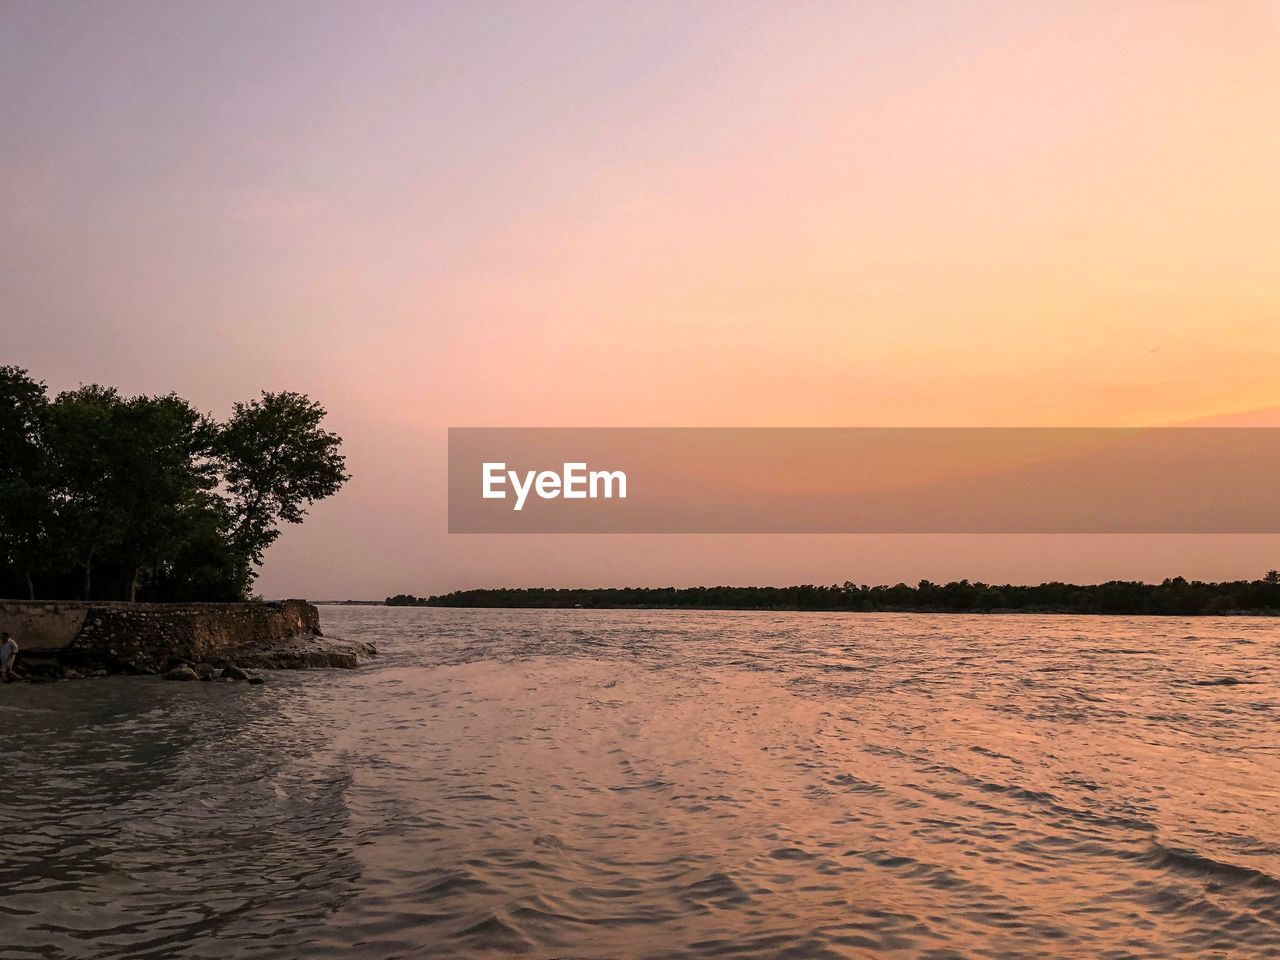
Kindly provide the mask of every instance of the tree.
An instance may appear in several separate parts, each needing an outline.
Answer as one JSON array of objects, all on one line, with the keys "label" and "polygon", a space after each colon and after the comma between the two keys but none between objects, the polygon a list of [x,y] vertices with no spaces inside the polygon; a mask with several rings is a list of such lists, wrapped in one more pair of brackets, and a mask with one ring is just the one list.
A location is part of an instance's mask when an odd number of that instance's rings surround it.
[{"label": "tree", "polygon": [[0,366],[0,559],[22,579],[30,599],[35,599],[33,574],[48,564],[49,536],[52,508],[44,481],[47,459],[41,436],[49,407],[45,383],[33,380],[25,370],[12,366]]},{"label": "tree", "polygon": [[220,496],[210,493],[199,497],[197,503],[179,516],[180,528],[175,531],[176,549],[151,567],[144,585],[147,599],[154,601],[181,601],[195,599],[224,602],[243,600],[248,594],[253,578],[249,564],[230,544],[231,517],[228,506]]},{"label": "tree", "polygon": [[49,409],[44,431],[50,452],[47,484],[56,520],[51,534],[69,563],[81,571],[80,596],[92,598],[95,571],[106,568],[115,582],[114,592],[136,601],[143,577],[173,559],[200,514],[217,508],[208,493],[217,483],[216,463],[211,455],[217,427],[177,395],[123,398],[114,389],[92,385],[61,393]]},{"label": "tree", "polygon": [[121,543],[125,521],[119,508],[119,489],[130,482],[128,464],[122,462],[122,438],[118,435],[123,401],[115,389],[92,385],[59,394],[50,408],[46,426],[46,439],[50,452],[50,491],[57,517],[54,540],[70,564],[81,573],[81,598],[90,599],[95,563]]},{"label": "tree", "polygon": [[121,522],[120,558],[128,575],[128,599],[135,602],[143,575],[152,573],[175,556],[201,516],[213,508],[212,498],[207,495],[218,480],[212,455],[217,427],[176,394],[158,397],[137,396],[124,402],[117,412],[116,433],[121,482],[113,485],[114,507]]},{"label": "tree", "polygon": [[263,392],[259,399],[234,405],[232,418],[220,429],[215,448],[222,465],[224,483],[232,517],[231,542],[246,559],[260,566],[265,550],[280,536],[279,523],[300,523],[310,505],[337,492],[347,480],[345,461],[339,450],[342,438],[320,427],[327,411],[304,395],[292,392]]},{"label": "tree", "polygon": [[178,600],[236,600],[247,595],[266,548],[279,536],[279,524],[300,522],[310,504],[337,491],[347,479],[338,437],[322,428],[324,409],[297,393],[266,393],[246,404],[237,404],[228,423],[218,424],[177,395],[124,397],[111,387],[89,385],[62,392],[50,403],[45,386],[17,367],[0,367],[0,592],[18,588],[34,600],[38,573],[45,596],[114,597]]}]

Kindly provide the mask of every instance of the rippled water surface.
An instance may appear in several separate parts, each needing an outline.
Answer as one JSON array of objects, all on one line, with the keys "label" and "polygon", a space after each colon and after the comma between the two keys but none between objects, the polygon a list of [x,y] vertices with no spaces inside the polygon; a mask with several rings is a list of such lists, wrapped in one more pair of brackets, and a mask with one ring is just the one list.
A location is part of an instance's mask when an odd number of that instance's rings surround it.
[{"label": "rippled water surface", "polygon": [[639,958],[1280,957],[1280,630],[1271,620],[389,609],[323,607],[327,633],[376,641],[384,655],[361,671],[276,673],[261,687],[118,678],[0,689],[5,750],[0,765],[0,957],[28,957],[438,957]]}]

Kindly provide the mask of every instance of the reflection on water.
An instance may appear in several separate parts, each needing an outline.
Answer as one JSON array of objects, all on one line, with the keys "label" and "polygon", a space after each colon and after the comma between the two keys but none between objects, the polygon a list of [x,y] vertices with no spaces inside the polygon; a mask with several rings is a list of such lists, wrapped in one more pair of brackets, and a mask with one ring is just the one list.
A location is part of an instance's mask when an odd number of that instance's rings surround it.
[{"label": "reflection on water", "polygon": [[1266,620],[387,609],[325,608],[328,633],[375,641],[385,655],[360,672],[275,673],[264,688],[120,678],[0,689],[5,754],[0,764],[0,956],[6,957],[730,957],[1280,957],[1280,710],[1280,628]]}]

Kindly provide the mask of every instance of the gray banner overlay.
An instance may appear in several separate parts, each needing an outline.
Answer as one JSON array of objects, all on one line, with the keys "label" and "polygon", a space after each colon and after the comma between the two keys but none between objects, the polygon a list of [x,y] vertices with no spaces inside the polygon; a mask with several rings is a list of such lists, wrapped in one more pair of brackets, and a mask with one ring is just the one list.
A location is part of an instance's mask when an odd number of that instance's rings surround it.
[{"label": "gray banner overlay", "polygon": [[449,530],[461,533],[1280,533],[1280,428],[450,428],[449,433]]}]

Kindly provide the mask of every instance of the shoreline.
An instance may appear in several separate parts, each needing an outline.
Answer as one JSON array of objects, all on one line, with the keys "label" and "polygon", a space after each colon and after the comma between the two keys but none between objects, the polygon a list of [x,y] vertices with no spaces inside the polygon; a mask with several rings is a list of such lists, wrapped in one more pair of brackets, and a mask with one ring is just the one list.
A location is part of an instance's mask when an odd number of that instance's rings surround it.
[{"label": "shoreline", "polygon": [[559,587],[532,586],[464,589],[424,596],[402,593],[386,597],[388,606],[608,609],[697,609],[890,613],[1120,615],[1194,616],[1201,615],[1247,615],[1280,616],[1280,570],[1271,569],[1261,579],[1212,582],[1170,577],[1156,584],[1135,580],[1116,580],[1087,584],[1053,581],[1036,584],[997,584],[966,580],[937,583],[923,579],[914,584],[858,584],[851,581],[821,585],[811,583],[755,586]]},{"label": "shoreline", "polygon": [[587,606],[537,605],[518,606],[514,605],[394,604],[360,604],[402,608],[458,610],[538,610],[593,611],[622,610],[680,612],[796,613],[833,613],[853,616],[885,614],[931,616],[1051,616],[1181,618],[1243,618],[1256,619],[1280,617],[1280,610],[1230,610],[1218,612],[1081,611],[1064,608],[1050,609],[1006,609],[972,610],[886,608],[865,609],[778,607],[757,607],[650,605],[609,605]]}]

